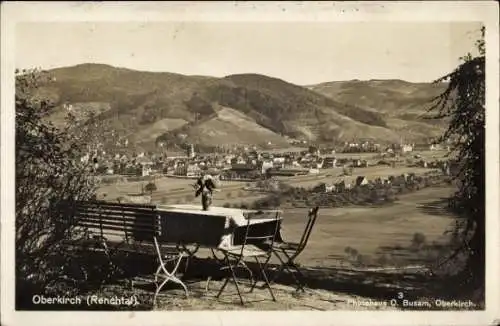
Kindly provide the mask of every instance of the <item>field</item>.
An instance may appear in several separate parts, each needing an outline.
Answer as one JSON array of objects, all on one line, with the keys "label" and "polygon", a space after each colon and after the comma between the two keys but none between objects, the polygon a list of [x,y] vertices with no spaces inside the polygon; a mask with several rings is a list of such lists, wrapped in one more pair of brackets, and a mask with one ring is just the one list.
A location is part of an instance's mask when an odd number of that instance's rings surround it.
[{"label": "field", "polygon": [[[433,187],[402,196],[399,200],[388,206],[374,208],[368,207],[348,207],[325,209],[320,210],[318,221],[310,240],[309,247],[299,259],[304,265],[327,267],[336,266],[342,263],[346,257],[345,248],[349,246],[355,249],[362,255],[366,257],[377,258],[381,255],[386,254],[393,255],[394,263],[401,265],[413,265],[418,261],[418,252],[399,254],[395,252],[390,252],[389,248],[407,248],[411,246],[414,233],[424,233],[427,242],[441,242],[445,240],[443,232],[454,223],[454,218],[438,209],[431,213],[423,207],[434,207],[439,199],[450,195],[453,189],[445,187]],[[305,209],[291,209],[286,211],[284,223],[284,237],[296,239],[300,237],[300,233],[303,228],[305,213]]]}]

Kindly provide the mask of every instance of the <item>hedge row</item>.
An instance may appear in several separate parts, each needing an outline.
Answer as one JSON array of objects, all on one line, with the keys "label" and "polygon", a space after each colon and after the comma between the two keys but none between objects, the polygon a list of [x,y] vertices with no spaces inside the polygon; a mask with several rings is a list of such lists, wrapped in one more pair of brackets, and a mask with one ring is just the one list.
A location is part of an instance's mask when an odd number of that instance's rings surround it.
[{"label": "hedge row", "polygon": [[357,186],[351,189],[347,189],[342,192],[328,192],[322,193],[314,192],[310,189],[300,188],[293,188],[279,194],[272,194],[254,202],[251,208],[275,208],[284,204],[288,204],[295,207],[311,206],[330,207],[341,207],[351,205],[378,205],[391,203],[397,200],[397,195],[408,193],[444,182],[446,178],[434,175],[422,177],[416,180],[396,185],[375,185]]}]

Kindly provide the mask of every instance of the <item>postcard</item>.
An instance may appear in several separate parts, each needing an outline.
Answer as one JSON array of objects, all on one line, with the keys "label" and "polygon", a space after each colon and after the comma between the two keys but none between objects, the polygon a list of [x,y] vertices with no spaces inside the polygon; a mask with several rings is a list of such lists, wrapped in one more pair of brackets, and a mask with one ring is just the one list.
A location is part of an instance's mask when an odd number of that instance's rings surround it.
[{"label": "postcard", "polygon": [[6,325],[48,324],[133,325],[263,324],[317,325],[391,324],[398,325],[491,325],[499,322],[499,226],[498,5],[491,1],[459,2],[194,2],[6,2],[2,3],[1,225],[2,239],[2,323]]}]

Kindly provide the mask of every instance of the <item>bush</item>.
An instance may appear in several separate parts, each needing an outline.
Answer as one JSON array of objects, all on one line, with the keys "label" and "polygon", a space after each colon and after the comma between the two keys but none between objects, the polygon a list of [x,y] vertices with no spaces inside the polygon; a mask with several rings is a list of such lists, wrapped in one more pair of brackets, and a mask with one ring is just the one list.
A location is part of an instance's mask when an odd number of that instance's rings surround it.
[{"label": "bush", "polygon": [[88,150],[83,148],[88,145],[91,149],[100,144],[101,131],[105,129],[90,115],[85,125],[78,124],[75,118],[69,113],[65,126],[58,129],[45,119],[45,115],[53,108],[55,103],[49,99],[35,98],[34,94],[40,83],[50,83],[48,76],[36,71],[16,73],[15,113],[16,117],[16,150],[15,155],[16,161],[15,180],[16,184],[15,249],[16,295],[16,308],[20,309],[32,303],[30,299],[24,302],[22,298],[31,298],[33,294],[66,294],[57,292],[55,285],[62,278],[69,275],[69,267],[73,264],[75,256],[69,251],[64,242],[69,238],[77,240],[83,236],[77,230],[73,219],[69,218],[75,213],[70,209],[77,200],[87,200],[94,197],[97,185],[92,166],[81,163],[79,159]]}]

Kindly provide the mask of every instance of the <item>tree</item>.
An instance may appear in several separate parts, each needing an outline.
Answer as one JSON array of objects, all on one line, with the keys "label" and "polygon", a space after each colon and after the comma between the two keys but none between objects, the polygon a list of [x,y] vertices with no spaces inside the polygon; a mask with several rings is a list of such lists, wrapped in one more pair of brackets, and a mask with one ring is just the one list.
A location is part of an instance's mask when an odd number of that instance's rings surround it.
[{"label": "tree", "polygon": [[452,151],[459,157],[459,172],[456,176],[459,187],[452,200],[463,222],[458,224],[462,240],[461,246],[450,258],[456,257],[459,253],[465,251],[468,255],[466,266],[461,275],[464,285],[469,285],[471,289],[482,289],[484,294],[485,274],[485,156],[485,47],[484,36],[485,30],[482,26],[480,39],[476,41],[477,55],[468,54],[461,58],[462,63],[451,73],[437,80],[436,83],[447,81],[448,85],[446,90],[435,99],[431,111],[437,112],[434,118],[444,118],[449,119],[449,126],[439,141],[453,141]]},{"label": "tree", "polygon": [[147,184],[144,189],[145,191],[150,193],[151,194],[152,194],[154,190],[155,192],[157,189],[157,187],[155,183],[151,182]]}]

